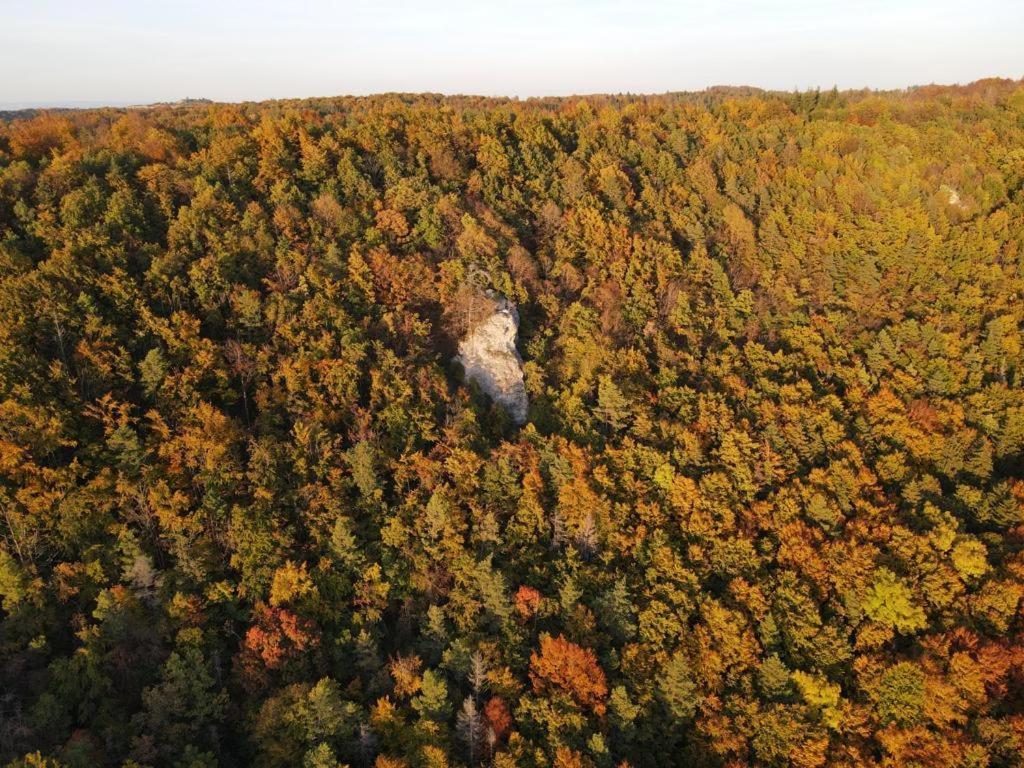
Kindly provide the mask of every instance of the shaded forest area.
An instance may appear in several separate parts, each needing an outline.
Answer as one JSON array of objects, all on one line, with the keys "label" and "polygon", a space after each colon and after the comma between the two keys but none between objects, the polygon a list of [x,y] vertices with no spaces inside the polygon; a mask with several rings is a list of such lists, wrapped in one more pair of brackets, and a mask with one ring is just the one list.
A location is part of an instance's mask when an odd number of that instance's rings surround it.
[{"label": "shaded forest area", "polygon": [[[0,125],[0,761],[17,768],[279,766],[314,768],[882,766],[1009,768],[1024,766],[1024,301],[1024,86],[1007,80],[896,93],[763,93],[721,90],[701,94],[518,101],[408,95],[45,114]],[[521,430],[463,379],[451,359],[476,277],[517,304],[530,414]]]}]

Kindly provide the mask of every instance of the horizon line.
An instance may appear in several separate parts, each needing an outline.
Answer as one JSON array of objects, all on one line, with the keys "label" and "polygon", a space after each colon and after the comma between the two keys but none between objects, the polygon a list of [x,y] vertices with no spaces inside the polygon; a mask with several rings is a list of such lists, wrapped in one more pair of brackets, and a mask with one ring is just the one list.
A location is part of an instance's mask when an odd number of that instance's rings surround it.
[{"label": "horizon line", "polygon": [[165,106],[185,106],[190,104],[233,105],[262,104],[286,101],[305,101],[327,99],[357,99],[390,96],[432,96],[446,98],[467,98],[521,101],[607,97],[641,97],[707,93],[719,90],[746,90],[769,94],[793,94],[836,91],[840,93],[890,93],[907,92],[924,88],[965,88],[989,81],[1024,84],[1024,75],[1018,78],[1002,75],[991,75],[967,81],[915,83],[899,87],[878,87],[867,85],[858,87],[818,86],[794,87],[790,89],[775,88],[746,84],[715,83],[702,88],[656,91],[605,91],[558,93],[532,95],[426,90],[388,90],[360,93],[342,93],[295,96],[281,96],[265,98],[220,100],[199,96],[186,96],[173,101],[165,100],[144,101],[119,99],[99,100],[65,99],[51,99],[37,101],[0,101],[0,111],[13,112],[40,110],[84,111],[94,109],[138,109]]}]

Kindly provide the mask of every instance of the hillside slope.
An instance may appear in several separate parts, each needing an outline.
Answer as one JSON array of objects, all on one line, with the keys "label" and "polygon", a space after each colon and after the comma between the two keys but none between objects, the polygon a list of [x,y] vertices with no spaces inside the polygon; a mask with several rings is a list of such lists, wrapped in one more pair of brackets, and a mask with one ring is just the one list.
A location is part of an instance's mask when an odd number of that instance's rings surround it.
[{"label": "hillside slope", "polygon": [[[889,94],[737,92],[515,101],[414,95],[48,114],[0,125],[0,760],[13,766],[723,766],[1020,766],[1024,749],[1024,346],[1024,90],[1019,83],[991,81]],[[523,427],[462,381],[452,360],[482,290],[514,302],[529,407]]]}]

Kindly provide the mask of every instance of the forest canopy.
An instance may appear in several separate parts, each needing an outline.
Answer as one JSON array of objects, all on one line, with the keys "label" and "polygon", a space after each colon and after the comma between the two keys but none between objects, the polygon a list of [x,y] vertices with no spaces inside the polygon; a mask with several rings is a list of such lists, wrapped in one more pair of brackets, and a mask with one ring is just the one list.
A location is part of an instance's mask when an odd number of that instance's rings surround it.
[{"label": "forest canopy", "polygon": [[[11,768],[285,766],[313,768],[884,766],[1015,768],[1024,764],[1024,85],[985,80],[968,86],[888,93],[713,90],[706,93],[530,100],[405,95],[37,114],[0,123],[0,761]],[[515,302],[530,414],[520,429],[452,361],[470,304],[486,289]]]}]

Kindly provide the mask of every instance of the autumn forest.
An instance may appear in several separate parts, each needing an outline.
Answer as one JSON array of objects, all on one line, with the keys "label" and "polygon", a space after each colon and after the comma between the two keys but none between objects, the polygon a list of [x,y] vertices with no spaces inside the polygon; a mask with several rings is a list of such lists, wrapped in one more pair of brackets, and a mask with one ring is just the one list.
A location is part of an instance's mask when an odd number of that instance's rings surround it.
[{"label": "autumn forest", "polygon": [[[693,94],[520,100],[410,95],[9,114],[0,125],[0,761],[10,768],[446,768],[1023,767],[1024,750],[1024,84],[993,80],[892,92],[714,90]],[[481,297],[500,295],[516,308],[527,416],[515,420],[454,359]]]}]

